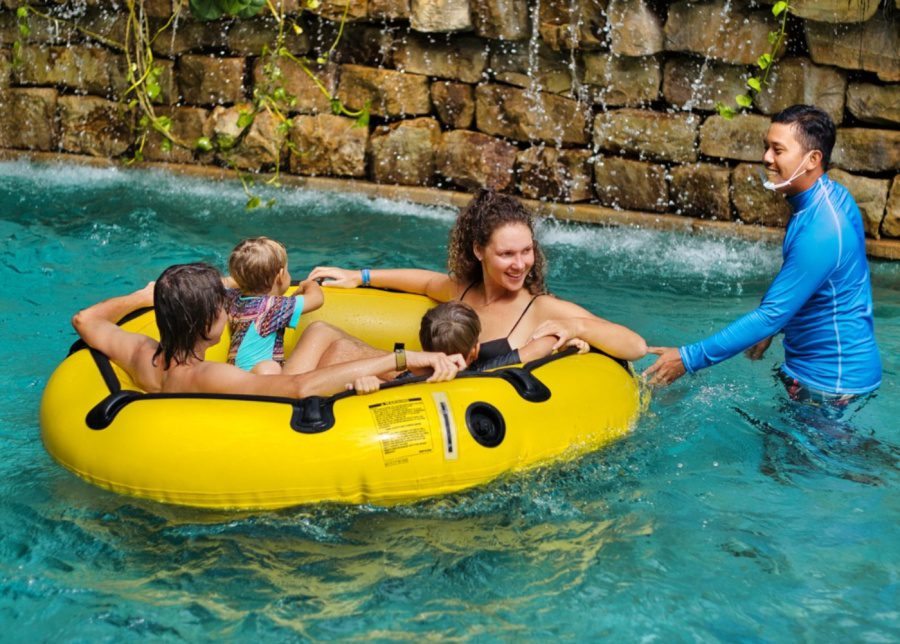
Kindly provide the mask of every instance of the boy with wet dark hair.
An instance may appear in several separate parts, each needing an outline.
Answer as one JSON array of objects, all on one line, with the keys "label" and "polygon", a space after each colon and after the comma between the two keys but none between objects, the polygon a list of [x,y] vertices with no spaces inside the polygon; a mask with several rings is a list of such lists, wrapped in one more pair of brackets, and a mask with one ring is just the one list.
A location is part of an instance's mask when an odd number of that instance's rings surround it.
[{"label": "boy with wet dark hair", "polygon": [[210,333],[221,315],[226,299],[226,293],[219,271],[206,264],[198,263],[172,266],[162,273],[152,289],[153,302],[160,339],[153,356],[153,364],[161,356],[164,369],[169,369],[173,362],[177,365],[185,364],[191,359],[203,359],[203,355],[196,355],[197,343],[211,341]]}]

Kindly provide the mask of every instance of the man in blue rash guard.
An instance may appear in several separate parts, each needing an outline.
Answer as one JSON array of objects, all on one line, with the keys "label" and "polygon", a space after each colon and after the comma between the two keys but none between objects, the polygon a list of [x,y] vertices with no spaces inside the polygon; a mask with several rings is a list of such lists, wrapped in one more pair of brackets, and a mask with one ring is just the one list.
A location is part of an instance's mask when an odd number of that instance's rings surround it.
[{"label": "man in blue rash guard", "polygon": [[845,187],[830,180],[825,173],[835,139],[835,126],[827,114],[813,106],[795,105],[774,116],[766,136],[764,162],[769,177],[764,186],[786,195],[793,212],[783,241],[783,265],[757,308],[701,342],[679,347],[652,347],[648,350],[660,357],[644,373],[650,384],[668,384],[685,374],[716,364],[746,350],[748,358],[760,359],[776,333],[784,331],[785,361],[779,372],[792,399],[846,405],[853,397],[874,391],[881,384],[881,364],[873,329],[873,305],[861,216],[857,205]]}]

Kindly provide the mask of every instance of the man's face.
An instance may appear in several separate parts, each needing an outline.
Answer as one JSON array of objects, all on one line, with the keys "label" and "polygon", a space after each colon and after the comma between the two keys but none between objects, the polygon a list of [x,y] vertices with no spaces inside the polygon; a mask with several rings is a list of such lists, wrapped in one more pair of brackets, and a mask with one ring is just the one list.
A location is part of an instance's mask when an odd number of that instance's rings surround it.
[{"label": "man's face", "polygon": [[819,165],[815,155],[811,155],[809,150],[805,148],[796,136],[793,124],[773,123],[769,127],[765,140],[765,150],[763,161],[770,181],[777,184],[793,179],[789,185],[777,188],[778,192],[788,195],[796,194],[805,190],[818,178],[818,174],[811,176],[807,174]]}]

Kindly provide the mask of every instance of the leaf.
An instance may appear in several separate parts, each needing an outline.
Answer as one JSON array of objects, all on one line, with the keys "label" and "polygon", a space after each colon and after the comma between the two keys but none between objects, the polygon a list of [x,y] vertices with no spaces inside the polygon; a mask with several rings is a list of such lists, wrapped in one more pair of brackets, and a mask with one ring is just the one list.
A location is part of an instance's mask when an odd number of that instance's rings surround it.
[{"label": "leaf", "polygon": [[240,18],[250,18],[256,16],[265,5],[266,4],[265,0],[251,0],[244,3],[245,5],[243,9],[235,13],[235,15]]},{"label": "leaf", "polygon": [[768,33],[768,41],[770,45],[774,45],[778,40],[780,35],[778,31],[773,31]]},{"label": "leaf", "polygon": [[755,77],[751,77],[746,82],[747,86],[757,92],[761,92],[761,86],[760,79]]},{"label": "leaf", "polygon": [[343,112],[343,107],[340,99],[336,98],[332,98],[330,102],[331,110],[334,115],[339,115]]},{"label": "leaf", "polygon": [[784,1],[778,1],[773,5],[772,10],[772,14],[777,17],[782,13],[788,8],[788,3]]},{"label": "leaf", "polygon": [[215,0],[190,0],[189,4],[192,13],[198,20],[205,21],[209,21],[217,19],[221,17],[223,13],[218,4]]},{"label": "leaf", "polygon": [[162,150],[166,152],[171,152],[173,147],[172,141],[171,140],[167,138],[163,138],[161,145]]},{"label": "leaf", "polygon": [[227,151],[232,149],[235,144],[235,138],[226,134],[217,134],[215,140],[215,145],[219,150],[223,151]]},{"label": "leaf", "polygon": [[760,56],[757,61],[757,65],[764,70],[770,66],[772,62],[772,57],[769,53],[765,53]]},{"label": "leaf", "polygon": [[716,108],[720,116],[721,116],[727,120],[732,120],[736,113],[734,109],[720,102],[716,102]]},{"label": "leaf", "polygon": [[19,23],[18,28],[19,32],[22,37],[27,37],[31,34],[31,30],[27,23]]},{"label": "leaf", "polygon": [[17,8],[16,13],[17,18],[22,19],[23,19],[27,18],[28,12],[28,7],[26,6],[21,6]]},{"label": "leaf", "polygon": [[145,84],[147,96],[152,100],[154,100],[160,95],[161,89],[159,83],[155,80],[151,78],[147,80]]},{"label": "leaf", "polygon": [[251,112],[240,112],[237,122],[237,127],[243,130],[252,125],[255,119],[255,115]]},{"label": "leaf", "polygon": [[267,201],[265,205],[266,205],[266,208],[271,208],[277,203],[276,199],[272,198]]},{"label": "leaf", "polygon": [[735,96],[735,101],[740,107],[748,108],[752,106],[752,99],[749,95],[743,94]]},{"label": "leaf", "polygon": [[259,207],[262,203],[260,197],[255,195],[249,198],[244,209],[248,210],[252,210]]},{"label": "leaf", "polygon": [[209,138],[204,136],[197,139],[195,143],[195,148],[204,152],[210,152],[213,148],[213,144]]},{"label": "leaf", "polygon": [[308,0],[307,2],[307,6],[308,8],[314,10],[320,7],[320,1],[318,0]]},{"label": "leaf", "polygon": [[172,125],[172,121],[170,117],[165,116],[161,116],[156,118],[156,128],[163,132],[169,132]]},{"label": "leaf", "polygon": [[303,31],[302,27],[295,22],[292,25],[293,30],[296,35],[300,35],[304,32]]},{"label": "leaf", "polygon": [[322,65],[324,65],[327,61],[325,57],[323,56],[319,56],[316,60],[317,64]]}]

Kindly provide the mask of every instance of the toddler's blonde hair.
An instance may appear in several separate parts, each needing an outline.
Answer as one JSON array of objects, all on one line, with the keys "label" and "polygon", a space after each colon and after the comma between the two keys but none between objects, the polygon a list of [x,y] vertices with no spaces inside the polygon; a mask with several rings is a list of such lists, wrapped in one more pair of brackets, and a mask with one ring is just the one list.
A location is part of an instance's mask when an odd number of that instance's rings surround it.
[{"label": "toddler's blonde hair", "polygon": [[235,246],[229,258],[229,272],[240,288],[242,292],[249,294],[263,294],[268,292],[274,284],[280,270],[287,267],[287,253],[284,244],[263,236],[254,238],[245,239]]}]

